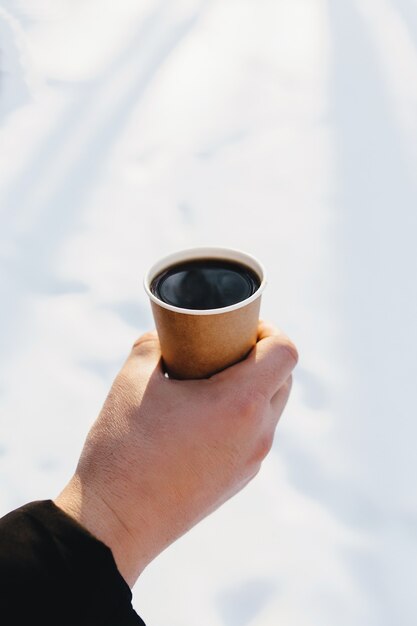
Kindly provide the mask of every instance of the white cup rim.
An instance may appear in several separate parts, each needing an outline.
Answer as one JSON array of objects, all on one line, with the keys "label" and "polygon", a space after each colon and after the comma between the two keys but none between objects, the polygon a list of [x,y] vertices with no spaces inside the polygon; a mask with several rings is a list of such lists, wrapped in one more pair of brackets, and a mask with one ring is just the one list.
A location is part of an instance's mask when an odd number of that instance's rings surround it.
[{"label": "white cup rim", "polygon": [[[143,282],[144,288],[151,301],[164,308],[173,312],[190,315],[213,315],[227,313],[247,306],[261,296],[267,284],[266,276],[264,267],[259,260],[250,254],[238,249],[214,246],[208,246],[184,249],[166,256],[162,258],[152,265],[146,273]],[[212,258],[221,258],[243,263],[253,270],[261,278],[261,284],[254,294],[249,297],[235,304],[224,307],[213,309],[190,309],[178,307],[164,302],[158,298],[151,292],[150,287],[152,281],[156,275],[171,265],[185,261],[190,260],[207,257]]]}]

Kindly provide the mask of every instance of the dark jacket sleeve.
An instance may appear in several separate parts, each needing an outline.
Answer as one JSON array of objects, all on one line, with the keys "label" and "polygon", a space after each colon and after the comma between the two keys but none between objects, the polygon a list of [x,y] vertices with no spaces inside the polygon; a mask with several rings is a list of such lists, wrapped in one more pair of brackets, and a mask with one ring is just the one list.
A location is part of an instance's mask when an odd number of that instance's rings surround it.
[{"label": "dark jacket sleeve", "polygon": [[132,608],[132,595],[129,587],[117,569],[111,550],[50,500],[28,503],[0,519],[0,623],[5,626],[29,626],[37,624],[60,626],[145,626],[141,619]]}]

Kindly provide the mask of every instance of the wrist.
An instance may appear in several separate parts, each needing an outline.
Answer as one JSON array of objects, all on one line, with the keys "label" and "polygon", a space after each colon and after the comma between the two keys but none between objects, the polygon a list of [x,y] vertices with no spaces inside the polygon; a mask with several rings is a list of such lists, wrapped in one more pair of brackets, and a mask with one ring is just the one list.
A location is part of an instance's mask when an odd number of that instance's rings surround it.
[{"label": "wrist", "polygon": [[53,502],[57,506],[79,523],[94,536],[105,544],[112,552],[117,568],[129,586],[133,587],[134,583],[149,561],[138,555],[134,539],[115,510],[98,494],[84,484],[77,473]]}]

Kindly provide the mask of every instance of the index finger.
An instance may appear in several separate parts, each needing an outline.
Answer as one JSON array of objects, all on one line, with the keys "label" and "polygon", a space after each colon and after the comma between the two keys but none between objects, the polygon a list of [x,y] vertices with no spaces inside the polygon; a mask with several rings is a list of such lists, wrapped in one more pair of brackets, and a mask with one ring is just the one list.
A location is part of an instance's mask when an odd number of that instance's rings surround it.
[{"label": "index finger", "polygon": [[284,333],[274,326],[260,319],[258,326],[258,341],[247,357],[242,361],[226,369],[216,376],[226,378],[230,381],[234,380],[235,385],[251,385],[270,399],[288,378],[298,361],[298,352],[294,344]]}]

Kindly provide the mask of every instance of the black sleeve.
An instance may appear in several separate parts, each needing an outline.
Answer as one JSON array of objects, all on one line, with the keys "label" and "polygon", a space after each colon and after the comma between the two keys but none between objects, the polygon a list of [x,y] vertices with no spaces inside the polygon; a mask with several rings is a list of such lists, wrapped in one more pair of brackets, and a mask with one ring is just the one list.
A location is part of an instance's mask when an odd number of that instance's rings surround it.
[{"label": "black sleeve", "polygon": [[129,587],[117,569],[111,550],[50,500],[28,503],[0,519],[0,623],[5,626],[30,626],[35,625],[52,626],[145,626],[141,619],[132,608],[132,595]]}]

